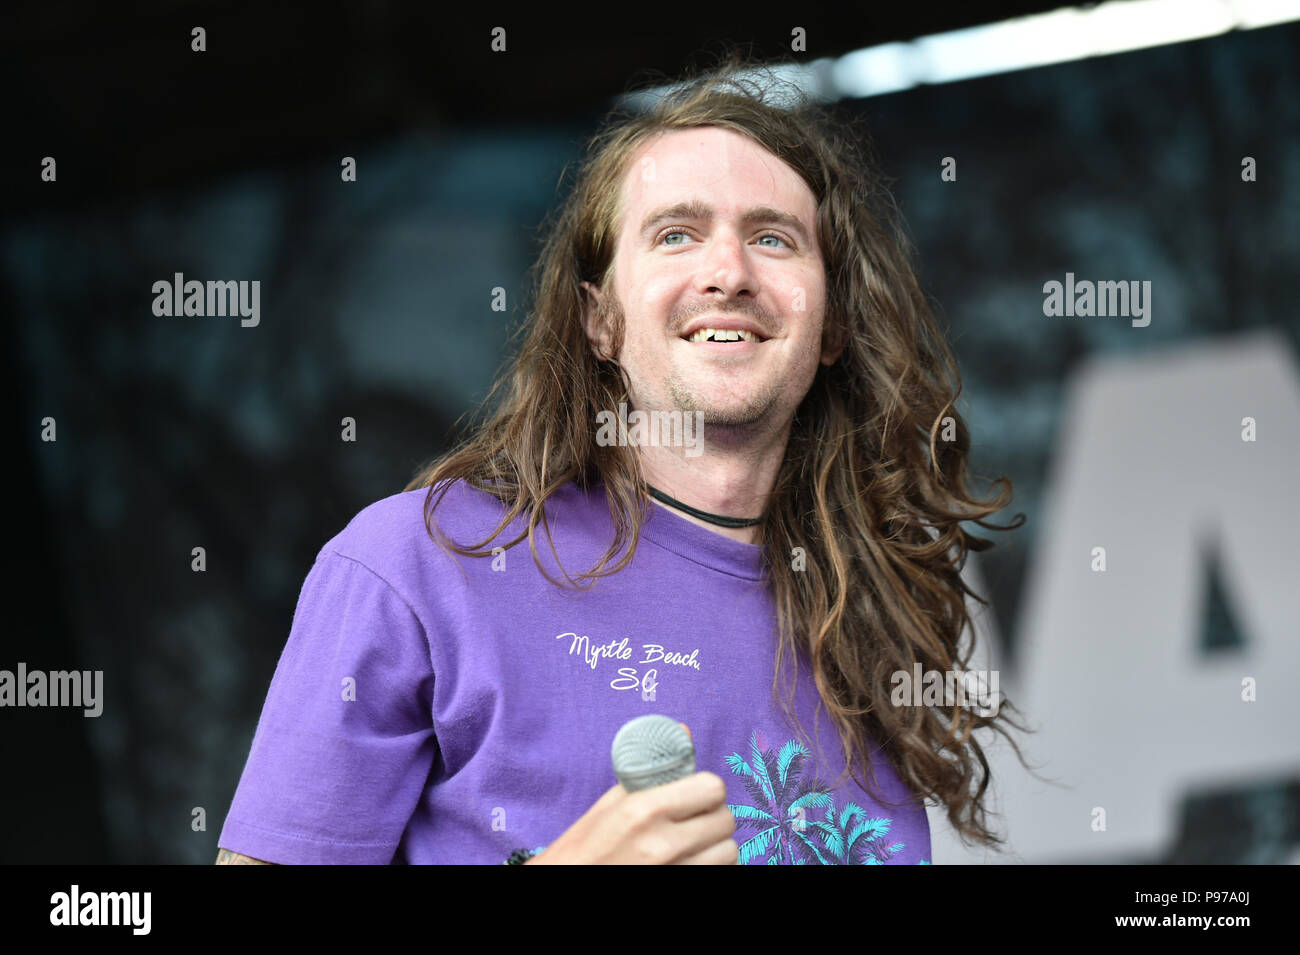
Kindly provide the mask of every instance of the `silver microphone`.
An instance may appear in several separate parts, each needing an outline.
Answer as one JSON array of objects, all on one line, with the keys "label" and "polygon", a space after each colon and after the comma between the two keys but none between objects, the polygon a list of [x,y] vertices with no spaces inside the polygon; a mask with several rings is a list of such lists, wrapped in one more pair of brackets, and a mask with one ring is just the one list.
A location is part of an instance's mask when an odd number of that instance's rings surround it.
[{"label": "silver microphone", "polygon": [[612,747],[612,758],[615,775],[626,791],[633,792],[664,784],[694,774],[696,770],[695,752],[690,735],[678,721],[664,715],[646,715],[627,722],[616,734]]}]

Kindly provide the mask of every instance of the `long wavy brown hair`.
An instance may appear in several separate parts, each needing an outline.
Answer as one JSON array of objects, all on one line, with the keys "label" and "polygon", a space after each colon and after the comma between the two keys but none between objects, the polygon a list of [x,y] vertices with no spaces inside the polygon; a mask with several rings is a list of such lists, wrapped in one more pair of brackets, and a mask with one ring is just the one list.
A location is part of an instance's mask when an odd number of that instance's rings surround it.
[{"label": "long wavy brown hair", "polygon": [[[876,788],[869,739],[879,744],[910,791],[944,806],[962,842],[1003,843],[985,822],[989,764],[974,734],[989,726],[1021,752],[1001,722],[1019,728],[1005,699],[992,715],[959,705],[891,706],[891,676],[899,671],[965,672],[974,651],[974,631],[966,606],[967,588],[960,573],[969,550],[986,551],[993,543],[967,534],[961,522],[1008,531],[1024,521],[1001,527],[982,520],[1010,502],[1010,481],[993,501],[976,500],[965,487],[970,435],[956,406],[961,378],[910,264],[913,253],[892,196],[864,135],[761,64],[732,51],[713,70],[688,78],[643,113],[631,105],[614,110],[592,138],[567,198],[543,225],[543,247],[533,269],[522,344],[483,404],[484,409],[509,388],[488,419],[413,478],[404,490],[428,487],[424,522],[432,539],[464,556],[490,557],[489,545],[522,513],[528,524],[505,548],[525,539],[543,575],[556,584],[538,557],[535,538],[549,497],[571,481],[585,489],[603,481],[615,535],[603,558],[588,573],[563,578],[574,588],[621,570],[632,559],[649,504],[636,449],[596,443],[596,414],[628,400],[627,375],[617,362],[596,356],[584,330],[583,280],[604,289],[612,271],[621,185],[634,151],[658,132],[703,126],[723,127],[749,137],[798,172],[817,199],[817,229],[828,281],[824,336],[846,346],[834,366],[821,366],[796,415],[759,537],[766,579],[773,588],[780,630],[773,695],[788,653],[795,672],[806,665],[839,732],[848,773],[880,802],[890,804]],[[457,479],[493,495],[509,507],[501,522],[485,540],[468,547],[448,540],[434,525],[435,507]],[[613,355],[619,355],[623,329],[616,328]],[[798,720],[788,699],[782,709]]]}]

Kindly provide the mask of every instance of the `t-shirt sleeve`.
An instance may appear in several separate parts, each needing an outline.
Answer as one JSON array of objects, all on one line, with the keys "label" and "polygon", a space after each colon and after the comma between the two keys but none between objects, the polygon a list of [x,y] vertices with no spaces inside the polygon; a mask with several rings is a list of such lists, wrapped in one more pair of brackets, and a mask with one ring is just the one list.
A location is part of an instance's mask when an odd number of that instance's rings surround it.
[{"label": "t-shirt sleeve", "polygon": [[222,848],[277,864],[390,864],[427,781],[436,745],[432,721],[433,672],[426,632],[412,610],[392,586],[364,564],[334,551],[322,550],[303,583],[288,639],[274,674],[240,781],[218,842]]}]

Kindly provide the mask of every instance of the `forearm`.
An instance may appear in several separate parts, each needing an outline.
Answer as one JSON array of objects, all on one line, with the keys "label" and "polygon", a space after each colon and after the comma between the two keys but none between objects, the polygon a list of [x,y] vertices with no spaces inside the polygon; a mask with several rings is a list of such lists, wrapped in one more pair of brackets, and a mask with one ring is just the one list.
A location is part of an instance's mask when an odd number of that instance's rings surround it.
[{"label": "forearm", "polygon": [[221,847],[214,865],[274,865],[277,863],[272,863],[252,858],[248,856],[232,852]]}]

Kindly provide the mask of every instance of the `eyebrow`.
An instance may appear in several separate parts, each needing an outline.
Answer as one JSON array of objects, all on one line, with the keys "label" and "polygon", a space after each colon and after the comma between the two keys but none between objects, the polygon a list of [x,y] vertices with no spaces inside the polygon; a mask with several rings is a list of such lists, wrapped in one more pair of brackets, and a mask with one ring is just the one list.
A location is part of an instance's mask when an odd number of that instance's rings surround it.
[{"label": "eyebrow", "polygon": [[[641,227],[642,235],[665,221],[677,219],[712,221],[714,217],[714,209],[707,203],[700,200],[690,200],[663,207],[650,213],[644,220]],[[761,224],[779,224],[794,232],[806,243],[811,244],[810,237],[802,222],[795,215],[765,206],[757,206],[746,210],[741,216],[741,226],[751,226]]]}]

